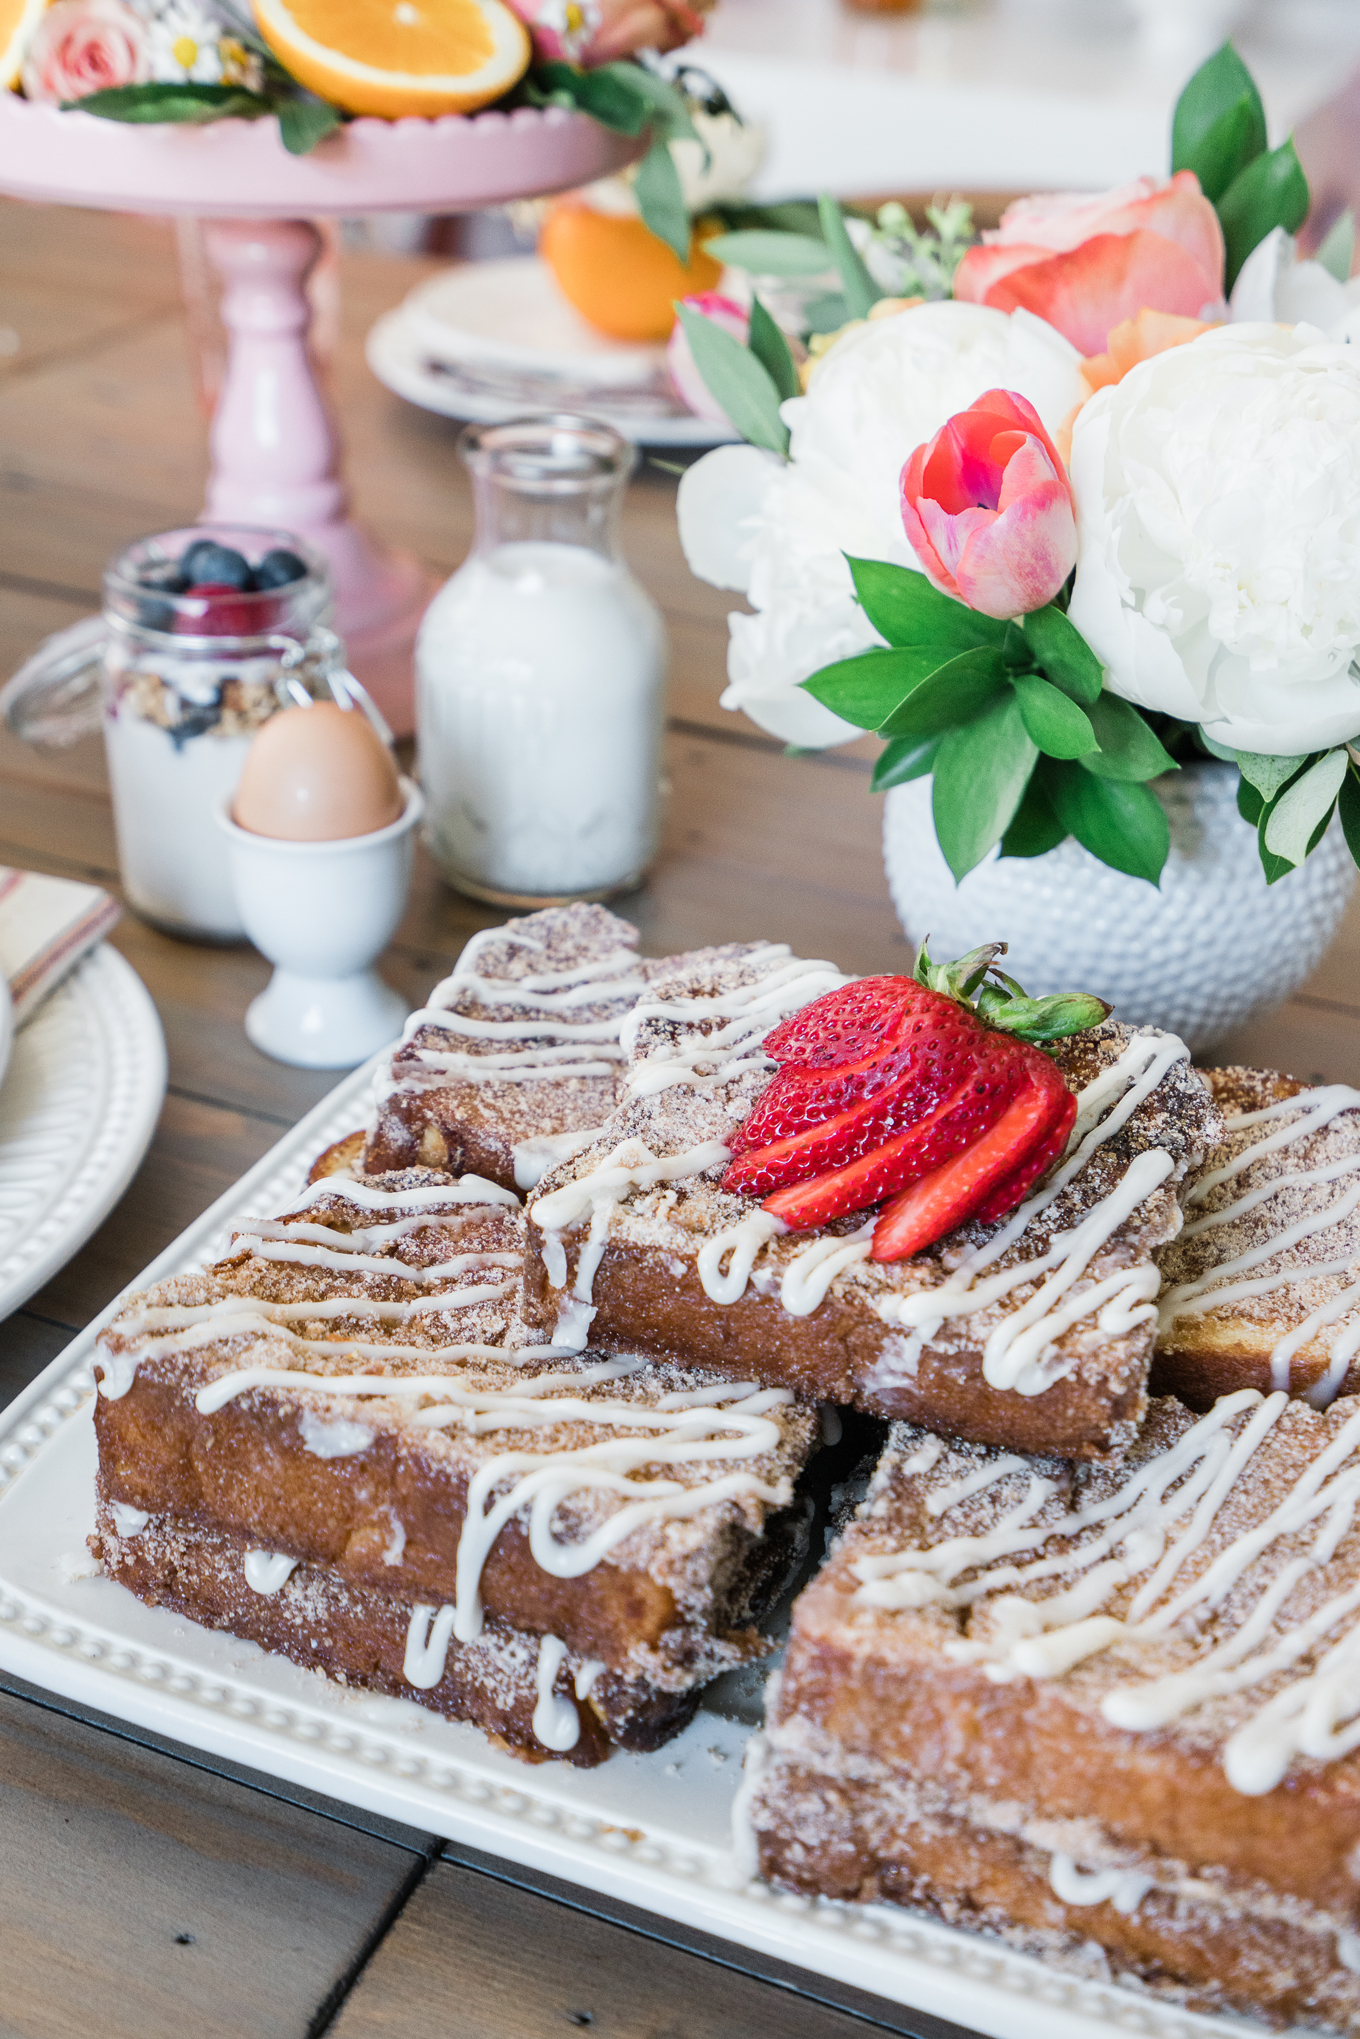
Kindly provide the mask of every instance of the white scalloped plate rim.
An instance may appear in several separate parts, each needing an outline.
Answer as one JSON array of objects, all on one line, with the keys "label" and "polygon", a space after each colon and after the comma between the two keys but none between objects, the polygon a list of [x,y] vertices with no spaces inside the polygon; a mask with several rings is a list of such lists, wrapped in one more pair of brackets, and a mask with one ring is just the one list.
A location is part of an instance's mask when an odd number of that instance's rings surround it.
[{"label": "white scalloped plate rim", "polygon": [[[855,1906],[782,1894],[738,1870],[724,1834],[745,1729],[705,1709],[681,1738],[649,1756],[618,1755],[594,1771],[517,1762],[468,1725],[445,1722],[410,1704],[351,1694],[253,1646],[146,1607],[103,1578],[66,1582],[59,1594],[22,1581],[23,1558],[54,1532],[41,1488],[88,1523],[94,1340],[116,1301],[0,1415],[0,1666],[71,1700],[293,1784],[502,1857],[998,2039],[1090,2039],[1131,2032],[1157,2039],[1231,2039],[1265,2031],[1250,2021],[1201,2015],[1097,1978],[1085,1979],[893,1905]],[[315,1154],[363,1119],[378,1059],[346,1079],[138,1278],[137,1287],[200,1262],[224,1246],[231,1219],[295,1195]],[[666,1766],[694,1759],[695,1773],[682,1786]],[[71,1608],[83,1589],[90,1611]]]},{"label": "white scalloped plate rim", "polygon": [[139,976],[118,952],[100,943],[15,1036],[0,1098],[0,1320],[12,1313],[83,1245],[121,1196],[147,1151],[166,1089],[166,1051],[158,1013]]}]

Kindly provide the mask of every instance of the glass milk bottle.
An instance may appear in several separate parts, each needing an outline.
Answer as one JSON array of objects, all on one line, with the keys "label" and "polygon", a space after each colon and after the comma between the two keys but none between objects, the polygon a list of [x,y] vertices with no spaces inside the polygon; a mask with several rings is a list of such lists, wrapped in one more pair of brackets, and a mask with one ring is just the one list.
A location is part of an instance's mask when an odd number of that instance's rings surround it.
[{"label": "glass milk bottle", "polygon": [[428,846],[443,875],[461,891],[499,905],[533,907],[608,896],[638,885],[655,853],[666,650],[662,617],[619,556],[617,529],[623,493],[636,458],[633,449],[606,425],[575,417],[549,416],[467,429],[460,448],[474,479],[477,535],[473,550],[427,610],[417,643],[418,727]]}]

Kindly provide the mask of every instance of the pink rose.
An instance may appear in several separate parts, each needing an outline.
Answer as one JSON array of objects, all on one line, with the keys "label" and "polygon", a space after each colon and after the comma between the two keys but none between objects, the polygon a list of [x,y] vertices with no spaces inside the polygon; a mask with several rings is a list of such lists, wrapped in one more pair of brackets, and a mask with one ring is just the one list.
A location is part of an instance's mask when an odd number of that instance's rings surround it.
[{"label": "pink rose", "polygon": [[1197,319],[1218,317],[1223,311],[1224,243],[1217,215],[1192,171],[1181,171],[1164,183],[1147,176],[1105,195],[1040,195],[1009,206],[998,229],[983,235],[983,245],[968,250],[955,276],[955,297],[1006,311],[1024,308],[1049,321],[1087,356],[1105,352],[1110,330],[1146,309]]},{"label": "pink rose", "polygon": [[[731,422],[708,388],[696,365],[688,336],[681,321],[677,318],[667,348],[667,371],[676,394],[694,415],[724,424]],[[744,345],[748,342],[749,315],[736,303],[718,292],[708,291],[687,296],[682,303],[705,316]]]},{"label": "pink rose", "polygon": [[1056,596],[1077,560],[1077,537],[1072,490],[1062,463],[1034,408],[1016,393],[993,389],[948,421],[929,443],[917,448],[901,475],[901,507],[906,533],[933,585],[972,608],[997,619],[1010,619],[1042,607]]},{"label": "pink rose", "polygon": [[631,55],[643,49],[670,52],[703,32],[703,17],[716,0],[509,0],[509,4],[530,29],[536,58],[541,61],[566,61],[593,67]]},{"label": "pink rose", "polygon": [[143,24],[121,0],[56,0],[41,17],[22,66],[22,87],[28,99],[52,105],[77,100],[108,88],[143,82],[150,72]]}]

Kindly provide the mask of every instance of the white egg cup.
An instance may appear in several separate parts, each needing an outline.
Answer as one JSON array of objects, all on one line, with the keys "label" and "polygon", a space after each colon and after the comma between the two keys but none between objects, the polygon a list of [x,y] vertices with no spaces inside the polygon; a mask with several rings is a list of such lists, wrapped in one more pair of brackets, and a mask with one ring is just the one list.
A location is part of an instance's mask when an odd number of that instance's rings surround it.
[{"label": "white egg cup", "polygon": [[414,830],[423,815],[423,795],[411,780],[400,779],[406,807],[397,821],[370,834],[328,841],[284,841],[244,830],[232,819],[229,801],[217,808],[217,821],[227,837],[233,886],[242,922],[251,941],[276,966],[269,985],[251,1004],[244,1019],[247,1036],[265,1055],[302,1067],[339,1068],[354,1066],[399,1035],[408,1009],[400,995],[382,982],[373,965],[400,923],[409,887]]}]

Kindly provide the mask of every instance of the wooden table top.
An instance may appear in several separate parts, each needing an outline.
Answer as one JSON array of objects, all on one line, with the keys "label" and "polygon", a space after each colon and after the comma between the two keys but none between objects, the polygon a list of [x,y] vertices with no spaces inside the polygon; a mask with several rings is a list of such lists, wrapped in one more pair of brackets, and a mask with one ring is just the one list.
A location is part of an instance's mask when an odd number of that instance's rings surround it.
[{"label": "wooden table top", "polygon": [[[0,2036],[10,2039],[93,2033],[105,2039],[337,2034],[339,2039],[534,2039],[575,2027],[622,2039],[716,2039],[722,2034],[834,2039],[875,2028],[933,2038],[954,2028],[546,1878],[158,1740],[0,1675]],[[109,215],[0,203],[0,679],[44,636],[97,607],[103,561],[130,538],[192,518],[206,467],[169,228]],[[729,599],[691,579],[676,542],[673,480],[644,466],[632,489],[623,526],[630,562],[666,611],[673,647],[668,764],[671,791],[662,856],[649,885],[624,907],[652,953],[759,935],[861,971],[903,968],[908,953],[888,898],[879,848],[880,803],[867,792],[871,741],[820,758],[786,759],[779,744],[720,708]],[[129,915],[112,936],[154,995],[169,1043],[170,1089],[150,1154],[126,1195],[85,1249],[0,1330],[0,1402],[19,1390],[144,1266],[330,1088],[336,1078],[270,1063],[245,1040],[242,1016],[269,968],[250,948],[203,948],[165,938]],[[363,334],[431,265],[366,253],[343,258],[344,323],[335,372],[357,510],[372,529],[448,573],[469,545],[472,509],[451,423],[409,407],[377,385],[362,361]],[[44,757],[0,733],[0,861],[94,880],[116,890],[118,877],[101,741]],[[1225,1045],[1232,1058],[1288,1067],[1306,1078],[1360,1082],[1360,896],[1316,978],[1281,1012]],[[421,854],[408,912],[383,969],[415,1005],[475,928],[498,918],[447,890]]]}]

